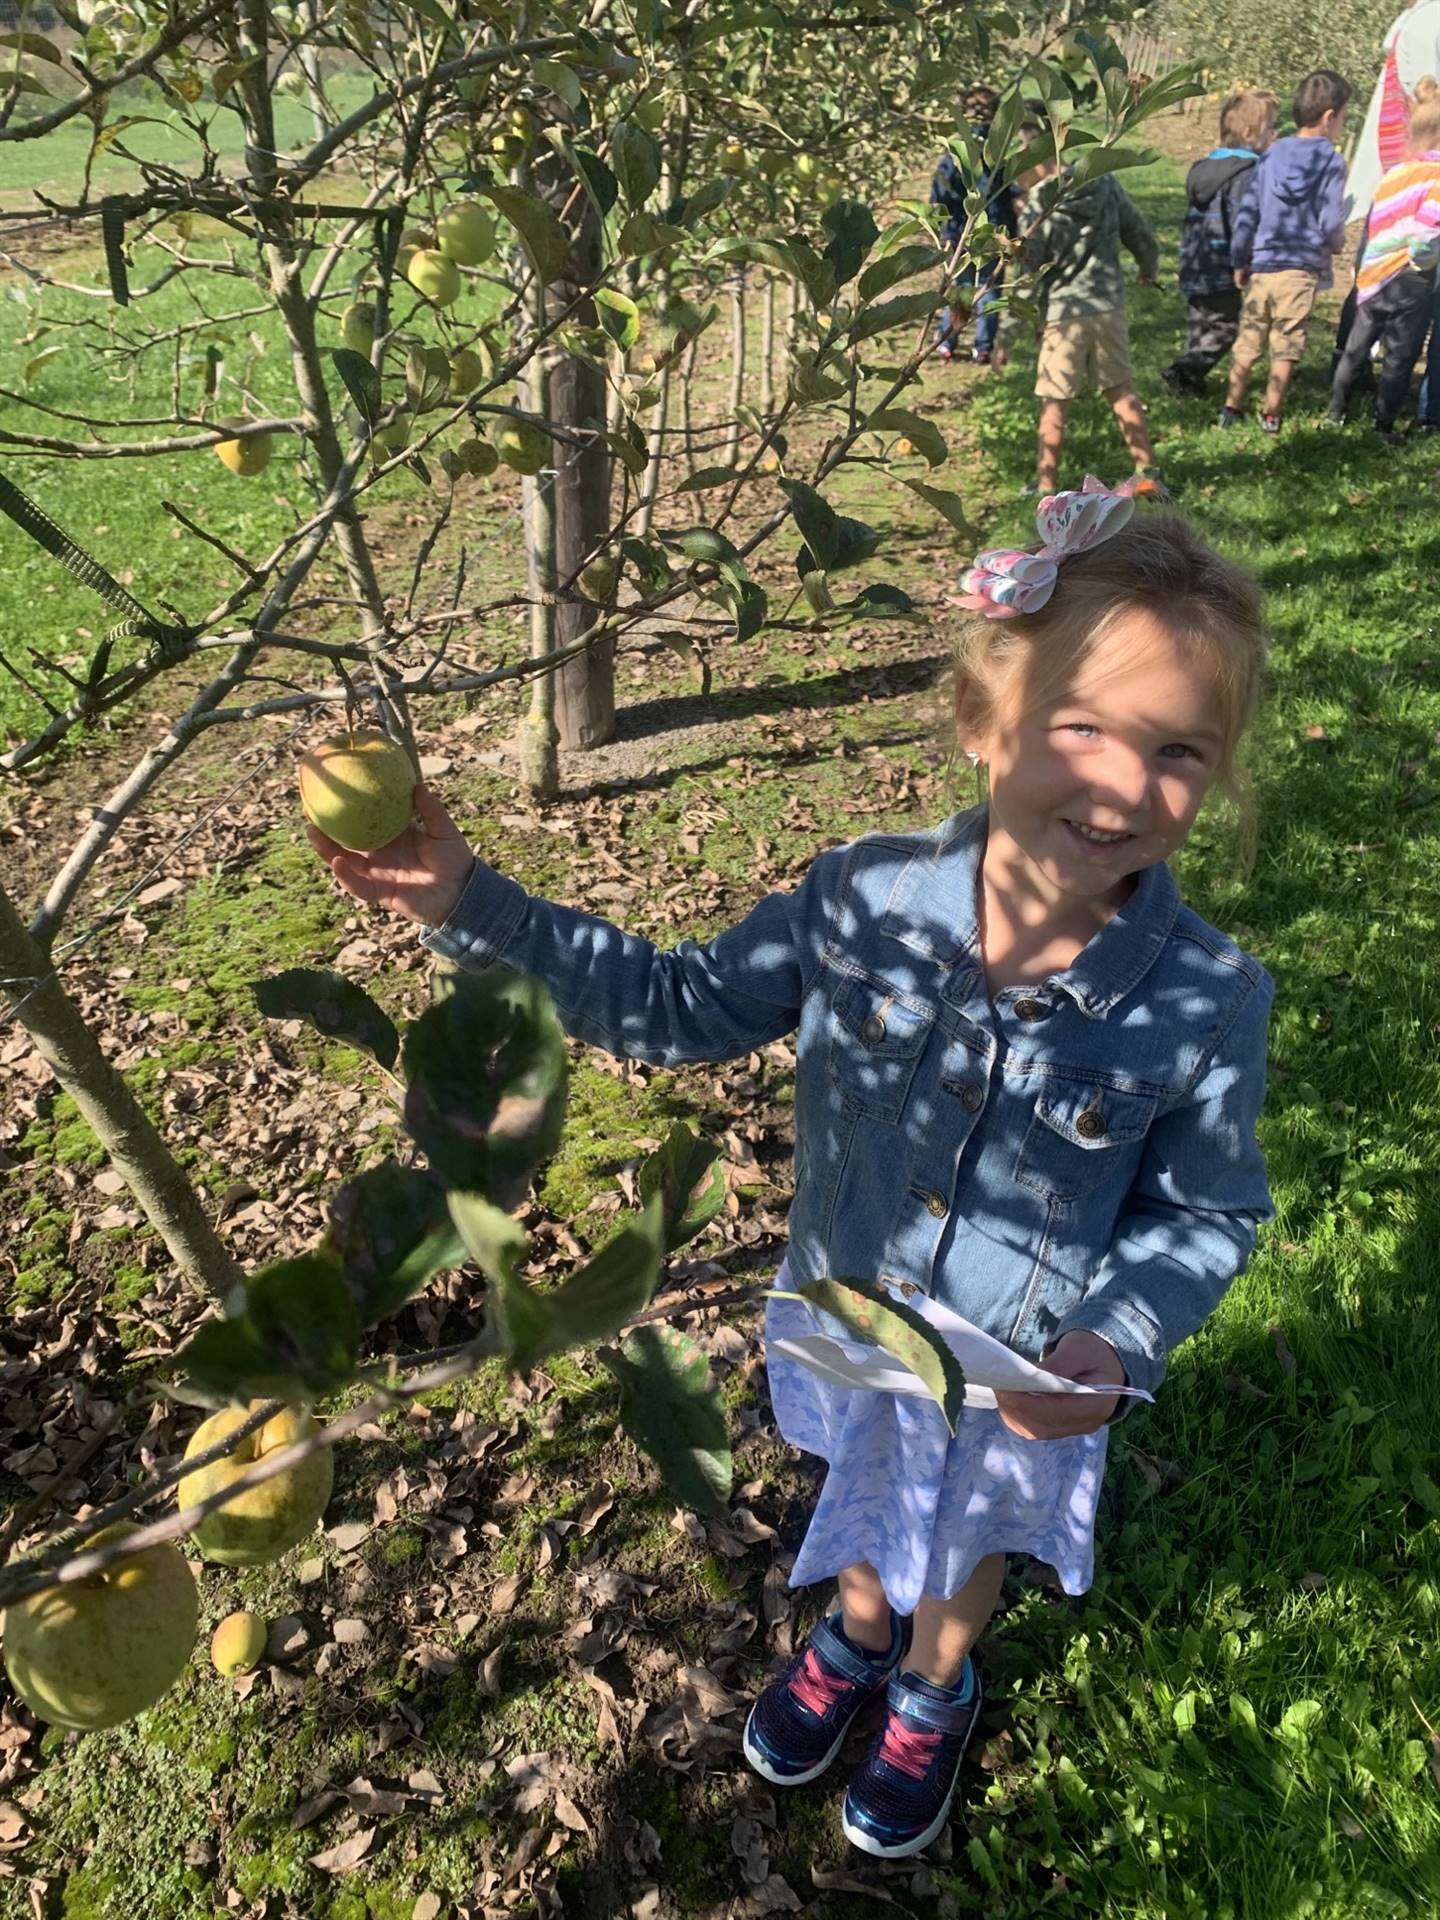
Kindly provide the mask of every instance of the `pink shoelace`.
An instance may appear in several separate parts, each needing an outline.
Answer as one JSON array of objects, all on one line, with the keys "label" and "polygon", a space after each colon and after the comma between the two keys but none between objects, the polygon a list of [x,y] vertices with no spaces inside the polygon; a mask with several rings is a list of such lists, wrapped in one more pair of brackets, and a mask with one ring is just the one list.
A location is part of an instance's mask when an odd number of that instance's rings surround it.
[{"label": "pink shoelace", "polygon": [[929,1769],[942,1736],[941,1731],[910,1727],[896,1713],[888,1714],[883,1729],[878,1758],[912,1779],[922,1780]]},{"label": "pink shoelace", "polygon": [[790,1689],[794,1697],[819,1717],[824,1717],[833,1705],[837,1704],[849,1690],[850,1684],[844,1677],[827,1674],[821,1666],[814,1650],[807,1648],[800,1667],[792,1680]]}]

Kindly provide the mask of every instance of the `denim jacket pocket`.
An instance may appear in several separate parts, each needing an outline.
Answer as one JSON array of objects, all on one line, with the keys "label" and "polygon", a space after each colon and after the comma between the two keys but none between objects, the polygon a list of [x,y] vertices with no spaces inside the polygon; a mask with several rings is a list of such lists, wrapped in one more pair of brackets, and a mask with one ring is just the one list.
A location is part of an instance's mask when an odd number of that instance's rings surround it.
[{"label": "denim jacket pocket", "polygon": [[934,1027],[934,1011],[918,1009],[871,979],[853,978],[841,984],[834,997],[829,1062],[831,1076],[849,1110],[889,1124],[899,1121],[918,1060]]},{"label": "denim jacket pocket", "polygon": [[1090,1192],[1124,1168],[1133,1174],[1140,1146],[1156,1116],[1157,1096],[1123,1091],[1077,1079],[1055,1079],[1043,1085],[1032,1120],[1022,1142],[1015,1170],[1016,1181],[1049,1200],[1068,1201]]}]

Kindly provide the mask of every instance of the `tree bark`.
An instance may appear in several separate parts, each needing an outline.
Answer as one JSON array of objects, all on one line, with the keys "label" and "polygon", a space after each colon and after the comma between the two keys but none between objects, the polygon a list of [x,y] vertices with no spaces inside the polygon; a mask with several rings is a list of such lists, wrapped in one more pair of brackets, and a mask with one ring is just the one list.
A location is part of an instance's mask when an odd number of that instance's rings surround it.
[{"label": "tree bark", "polygon": [[746,281],[743,268],[736,272],[731,282],[731,329],[732,361],[729,401],[730,420],[725,453],[725,463],[732,466],[738,462],[741,428],[737,413],[744,400],[746,345]]},{"label": "tree bark", "polygon": [[0,886],[0,976],[13,993],[19,1018],[64,1090],[69,1094],[187,1279],[220,1300],[244,1280],[243,1273],[207,1219],[194,1188],[65,993],[43,948],[32,940],[7,893]]},{"label": "tree bark", "polygon": [[761,352],[759,410],[767,421],[774,408],[774,374],[773,363],[776,308],[776,283],[773,275],[766,275],[764,283],[762,303]]},{"label": "tree bark", "polygon": [[[610,454],[594,431],[606,420],[606,385],[603,370],[573,354],[554,357],[548,372],[548,415],[557,427],[588,436],[583,448],[563,439],[555,443],[553,484],[554,563],[559,582],[572,582],[584,564],[603,547],[610,525]],[[560,747],[569,752],[597,747],[612,739],[615,729],[613,642],[606,642],[566,663],[555,676],[554,715]],[[545,290],[544,311],[547,319],[568,305],[599,270],[601,236],[599,216],[558,155],[536,162],[536,184],[558,212],[565,207],[573,244],[564,273]],[[563,648],[580,639],[596,620],[596,609],[571,598],[554,608],[553,646]],[[593,301],[585,301],[574,317],[585,326],[599,324]]]}]

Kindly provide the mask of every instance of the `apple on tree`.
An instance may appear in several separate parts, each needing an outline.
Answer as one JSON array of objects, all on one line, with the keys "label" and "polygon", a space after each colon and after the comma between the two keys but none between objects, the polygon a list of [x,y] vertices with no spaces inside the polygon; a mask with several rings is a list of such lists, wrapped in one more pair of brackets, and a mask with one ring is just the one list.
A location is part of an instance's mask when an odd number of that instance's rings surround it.
[{"label": "apple on tree", "polygon": [[302,810],[311,824],[348,851],[369,852],[389,844],[405,830],[413,815],[416,778],[414,766],[405,751],[376,729],[339,734],[320,741],[305,754],[299,764],[298,776]]},{"label": "apple on tree", "polygon": [[[59,1726],[86,1731],[118,1725],[147,1709],[180,1677],[190,1657],[199,1620],[196,1582],[179,1548],[168,1542],[154,1545],[83,1580],[55,1587],[14,1604],[5,1614],[3,1648],[6,1671],[16,1692],[38,1717]],[[140,1531],[132,1522],[120,1522],[93,1535],[86,1548],[101,1548]]]},{"label": "apple on tree", "polygon": [[[237,1495],[235,1499],[207,1514],[189,1537],[207,1560],[226,1565],[257,1565],[276,1559],[308,1534],[322,1515],[333,1488],[333,1453],[327,1448],[314,1452],[298,1464]],[[183,1477],[177,1495],[182,1510],[197,1504],[242,1478],[255,1462],[318,1431],[318,1423],[301,1408],[284,1408],[224,1457]],[[187,1460],[223,1441],[264,1402],[256,1401],[249,1407],[225,1407],[202,1423],[186,1448]]]}]

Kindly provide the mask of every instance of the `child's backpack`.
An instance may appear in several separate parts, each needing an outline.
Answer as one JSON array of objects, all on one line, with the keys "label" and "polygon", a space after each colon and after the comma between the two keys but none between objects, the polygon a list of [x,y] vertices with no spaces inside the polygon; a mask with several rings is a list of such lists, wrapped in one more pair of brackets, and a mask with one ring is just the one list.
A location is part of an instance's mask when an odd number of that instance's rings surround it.
[{"label": "child's backpack", "polygon": [[1179,282],[1181,291],[1189,295],[1222,291],[1233,286],[1228,182],[1202,206],[1192,201],[1187,207],[1181,235]]}]

